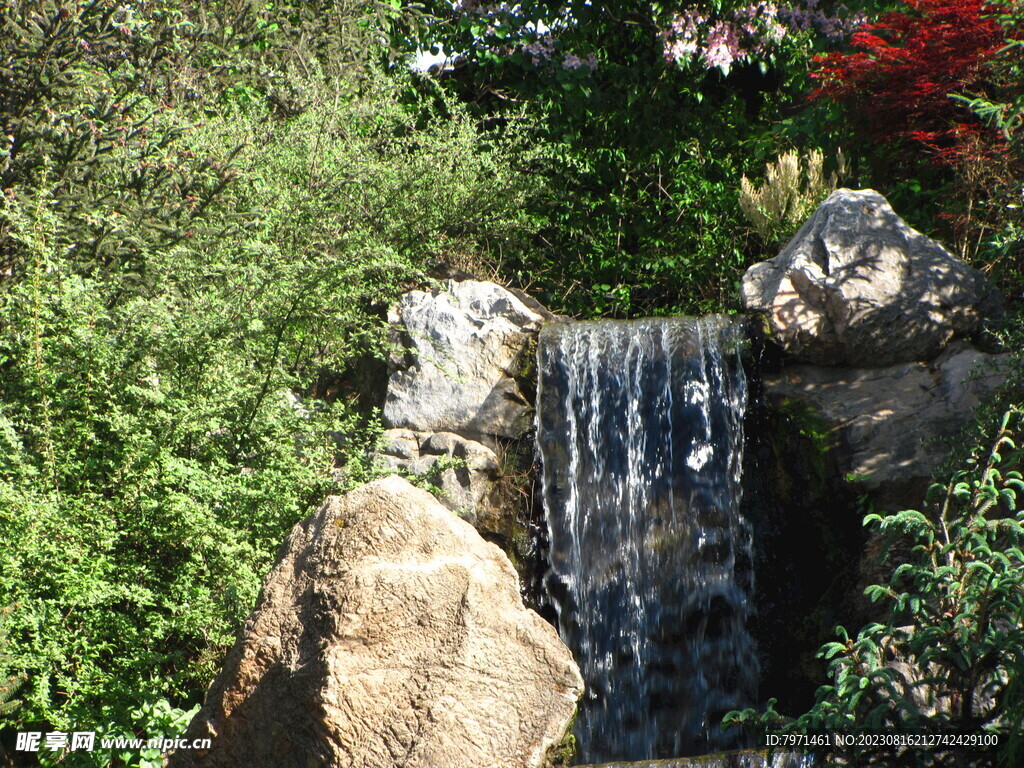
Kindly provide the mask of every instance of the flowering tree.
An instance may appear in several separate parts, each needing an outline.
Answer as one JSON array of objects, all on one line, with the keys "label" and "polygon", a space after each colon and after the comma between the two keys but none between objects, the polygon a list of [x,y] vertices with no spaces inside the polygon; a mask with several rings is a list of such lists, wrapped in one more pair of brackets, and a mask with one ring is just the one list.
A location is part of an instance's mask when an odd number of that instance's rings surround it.
[{"label": "flowering tree", "polygon": [[630,26],[660,45],[666,61],[683,67],[693,63],[728,74],[735,62],[767,63],[787,45],[799,40],[803,45],[813,32],[834,40],[845,36],[862,18],[861,14],[831,15],[819,8],[819,0],[796,0],[792,4],[771,0],[681,3],[674,4],[576,1],[565,3],[540,2],[507,3],[484,3],[479,0],[459,0],[454,5],[431,8],[440,22],[429,29],[435,40],[417,42],[445,43],[445,48],[475,60],[501,60],[529,66],[593,71],[597,68],[601,52],[598,40],[609,26]]},{"label": "flowering tree", "polygon": [[[533,211],[544,224],[533,260],[509,258],[503,266],[552,302],[579,313],[630,314],[663,310],[704,311],[729,301],[746,259],[745,229],[736,204],[737,181],[779,152],[770,134],[782,102],[801,103],[810,53],[839,33],[840,22],[814,5],[816,0],[713,0],[698,3],[649,0],[476,0],[426,0],[426,11],[435,17],[426,37],[396,41],[407,48],[441,46],[459,59],[443,81],[478,109],[489,126],[522,119],[514,110],[531,109],[544,159],[528,170],[547,179],[554,194]],[[549,296],[542,294],[547,262],[552,283],[569,287]]]},{"label": "flowering tree", "polygon": [[818,7],[818,0],[809,0],[791,5],[770,0],[760,0],[724,9],[714,13],[699,6],[690,6],[676,15],[662,33],[665,43],[665,58],[680,65],[696,60],[708,68],[717,68],[726,74],[735,62],[768,62],[783,48],[787,40],[792,44],[805,45],[812,32],[818,32],[829,40],[840,40],[864,19],[863,14],[852,14],[845,18],[838,15],[830,15]]}]

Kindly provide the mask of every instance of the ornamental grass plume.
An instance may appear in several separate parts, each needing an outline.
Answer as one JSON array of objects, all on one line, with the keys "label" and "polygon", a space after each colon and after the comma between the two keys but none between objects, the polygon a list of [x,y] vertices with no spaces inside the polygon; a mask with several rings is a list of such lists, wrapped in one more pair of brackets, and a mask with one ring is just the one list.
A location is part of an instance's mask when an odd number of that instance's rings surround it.
[{"label": "ornamental grass plume", "polygon": [[838,178],[845,173],[845,159],[840,149],[837,155],[837,170],[825,178],[823,152],[813,149],[802,158],[795,150],[780,155],[774,163],[767,163],[765,181],[757,187],[745,174],[741,180],[739,202],[743,213],[765,245],[772,245],[782,242],[791,235],[825,197],[836,188]]}]

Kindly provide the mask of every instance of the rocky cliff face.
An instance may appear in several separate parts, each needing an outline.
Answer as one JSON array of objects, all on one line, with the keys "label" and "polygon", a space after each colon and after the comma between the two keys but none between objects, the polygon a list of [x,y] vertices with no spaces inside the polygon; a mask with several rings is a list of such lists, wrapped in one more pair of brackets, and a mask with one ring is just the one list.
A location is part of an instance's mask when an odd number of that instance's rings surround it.
[{"label": "rocky cliff face", "polygon": [[528,530],[535,516],[530,488],[534,452],[531,435],[534,415],[536,338],[542,324],[555,318],[535,300],[490,282],[449,280],[433,291],[412,291],[401,298],[389,315],[397,348],[391,359],[383,417],[387,428],[377,462],[391,470],[420,476],[438,489],[440,502],[473,524],[487,538],[503,547],[514,559],[527,583],[538,577],[529,573],[535,554]]},{"label": "rocky cliff face", "polygon": [[920,504],[932,476],[949,453],[949,439],[968,422],[975,408],[1005,381],[1011,355],[987,355],[961,342],[954,345],[929,363],[905,363],[877,368],[841,368],[806,365],[789,366],[764,378],[764,390],[770,406],[780,411],[791,411],[794,403],[815,421],[822,439],[821,448],[832,452],[838,480],[846,478],[872,493],[876,504],[887,509],[910,507]]},{"label": "rocky cliff face", "polygon": [[743,277],[742,292],[746,307],[764,320],[769,339],[783,349],[787,361],[780,372],[765,377],[764,386],[769,405],[784,415],[810,418],[837,474],[832,483],[850,477],[883,508],[919,506],[930,477],[949,451],[943,441],[967,423],[981,399],[993,393],[1005,380],[1009,355],[989,355],[971,347],[966,340],[978,333],[984,320],[1000,314],[1003,300],[981,274],[948,252],[943,246],[908,226],[877,191],[839,189],[829,196],[777,257],[752,266]]},{"label": "rocky cliff face", "polygon": [[263,587],[259,602],[188,732],[189,738],[213,738],[213,748],[202,752],[180,751],[170,761],[172,768],[219,766],[355,768],[480,768],[540,768],[549,749],[562,739],[583,688],[579,671],[553,628],[521,604],[516,575],[506,556],[423,491],[395,476],[363,486],[343,497],[331,497],[314,515],[295,526]]}]

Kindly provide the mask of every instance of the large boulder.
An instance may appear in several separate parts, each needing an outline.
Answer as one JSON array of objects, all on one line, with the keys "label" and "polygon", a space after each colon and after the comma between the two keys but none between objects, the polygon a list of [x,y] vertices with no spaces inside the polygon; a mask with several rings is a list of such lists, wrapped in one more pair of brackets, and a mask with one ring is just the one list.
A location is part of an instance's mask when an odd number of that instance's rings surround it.
[{"label": "large boulder", "polygon": [[523,379],[533,367],[534,340],[541,324],[552,316],[540,307],[493,283],[467,280],[447,282],[443,288],[430,291],[413,291],[403,295],[388,319],[399,329],[404,353],[394,356],[383,415],[386,426],[424,432],[454,432],[469,438],[520,438],[532,425],[532,403],[523,389]]},{"label": "large boulder", "polygon": [[763,377],[765,396],[772,408],[803,424],[798,425],[805,434],[814,434],[825,443],[820,448],[832,452],[832,463],[841,477],[851,476],[872,494],[882,508],[918,507],[932,475],[949,453],[948,439],[968,422],[979,402],[1004,383],[1011,361],[1011,355],[988,355],[958,341],[930,363],[906,363],[882,368],[846,369],[805,365],[788,366],[780,373]]},{"label": "large boulder", "polygon": [[880,366],[933,359],[953,337],[969,337],[977,331],[984,317],[1001,312],[1001,299],[981,273],[961,261],[936,242],[904,223],[881,194],[871,190],[838,189],[830,195],[777,257],[750,267],[742,279],[742,294],[747,309],[766,313],[772,338],[796,359],[824,365]]},{"label": "large boulder", "polygon": [[255,768],[465,768],[541,766],[549,749],[562,739],[583,687],[579,671],[553,628],[521,604],[515,572],[505,555],[424,491],[393,475],[327,501],[315,514],[295,526],[264,586],[257,606],[189,730],[187,738],[212,738],[210,750],[176,752],[170,766],[251,766]]}]

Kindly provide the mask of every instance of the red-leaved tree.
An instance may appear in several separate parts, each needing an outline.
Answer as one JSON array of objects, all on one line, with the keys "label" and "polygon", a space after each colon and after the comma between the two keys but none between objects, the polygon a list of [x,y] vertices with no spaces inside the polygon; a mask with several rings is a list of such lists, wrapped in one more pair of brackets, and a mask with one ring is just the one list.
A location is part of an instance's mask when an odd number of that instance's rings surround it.
[{"label": "red-leaved tree", "polygon": [[906,10],[883,13],[876,21],[862,25],[851,39],[852,52],[839,52],[817,57],[814,78],[819,82],[811,97],[830,99],[851,105],[870,137],[905,160],[921,158],[922,154],[940,167],[951,169],[955,182],[953,219],[961,253],[972,251],[980,237],[993,223],[977,209],[992,197],[992,190],[1012,182],[1015,172],[1005,133],[981,120],[965,101],[980,97],[993,97],[1008,85],[1000,80],[995,64],[1008,41],[1021,30],[1003,25],[994,17],[1003,8],[983,0],[906,0]]}]

